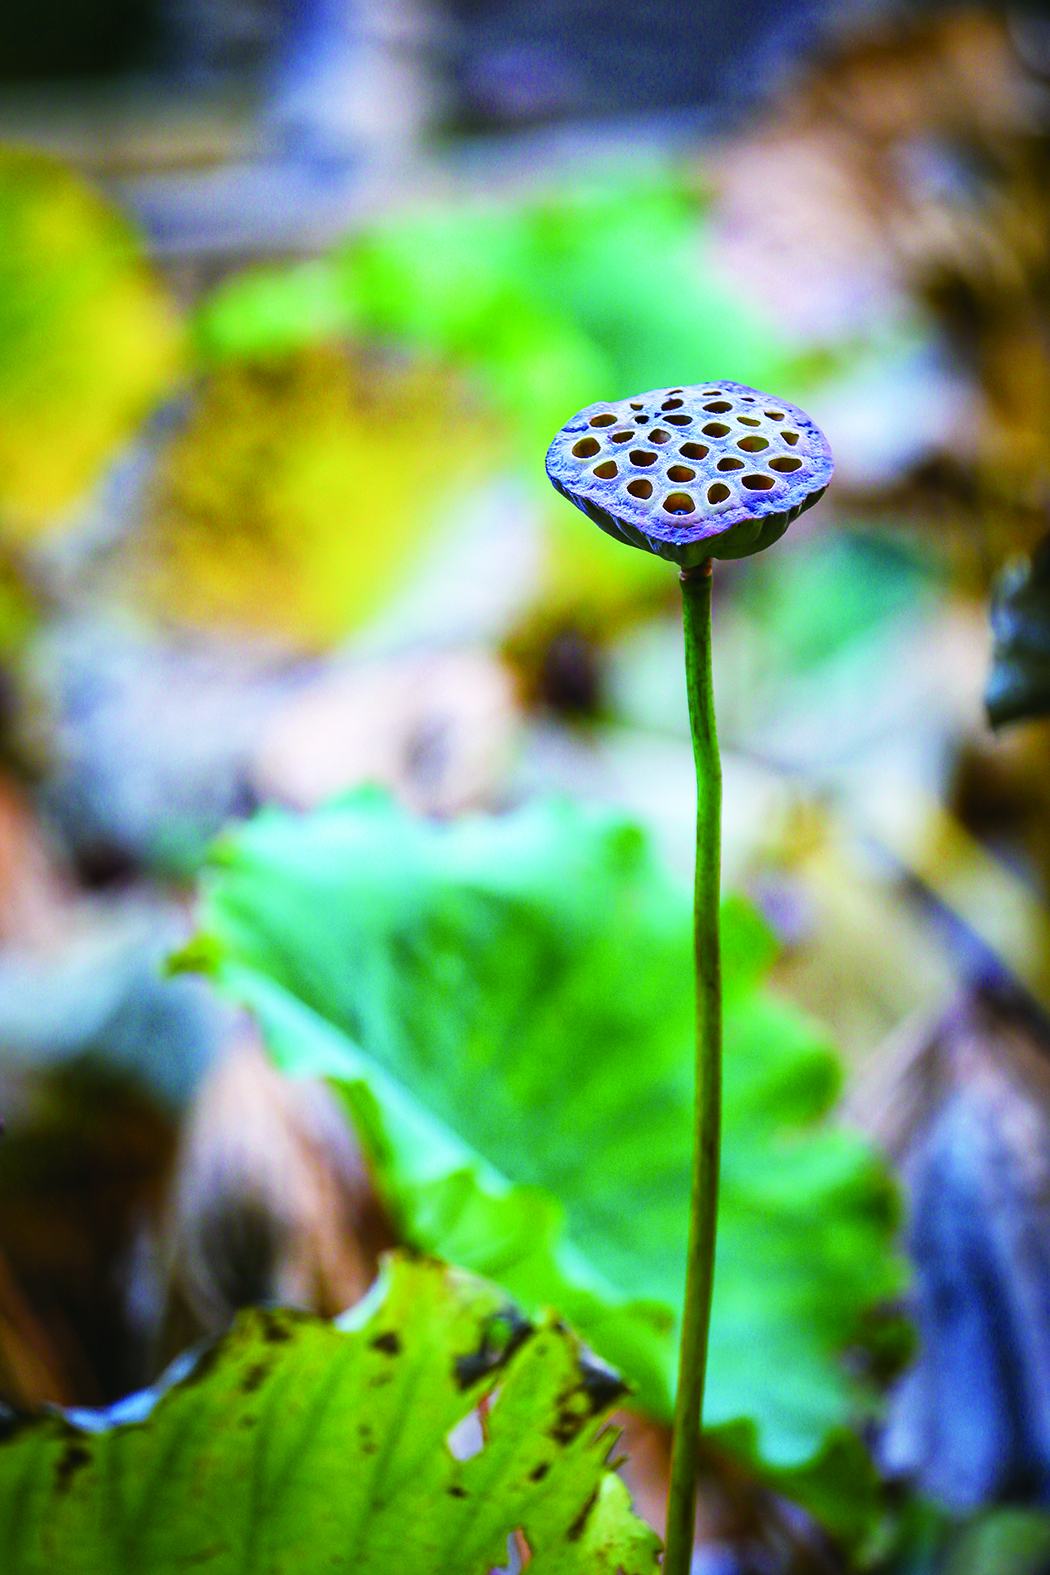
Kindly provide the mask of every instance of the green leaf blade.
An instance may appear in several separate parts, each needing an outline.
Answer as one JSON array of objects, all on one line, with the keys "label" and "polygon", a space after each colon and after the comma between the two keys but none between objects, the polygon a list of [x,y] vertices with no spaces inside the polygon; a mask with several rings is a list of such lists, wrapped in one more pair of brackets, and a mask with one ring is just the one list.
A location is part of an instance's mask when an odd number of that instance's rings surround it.
[{"label": "green leaf blade", "polygon": [[[171,1575],[191,1569],[214,1575],[264,1569],[270,1575],[300,1575],[314,1569],[354,1571],[358,1575],[403,1568],[417,1575],[480,1575],[505,1560],[508,1534],[523,1528],[539,1567],[575,1575],[607,1568],[642,1575],[654,1569],[658,1539],[631,1514],[626,1495],[605,1463],[613,1438],[602,1425],[623,1384],[613,1377],[599,1390],[576,1339],[552,1320],[533,1330],[505,1312],[499,1290],[435,1262],[395,1259],[383,1294],[342,1328],[287,1310],[249,1310],[184,1379],[161,1394],[144,1420],[87,1431],[56,1415],[25,1423],[0,1444],[0,1523],[10,1531],[5,1568],[15,1575]],[[487,1438],[469,1460],[454,1457],[447,1437],[488,1396]]]},{"label": "green leaf blade", "polygon": [[[499,1280],[526,1306],[556,1305],[602,1355],[630,1374],[646,1409],[667,1416],[674,1387],[676,1317],[681,1298],[690,1161],[692,1074],[692,944],[689,894],[661,871],[641,834],[612,811],[552,803],[440,827],[414,821],[370,794],[298,819],[268,813],[238,833],[211,879],[203,919],[227,957],[219,980],[255,1010],[277,1060],[290,1071],[305,1070],[304,1046],[319,1034],[348,1058],[333,1076],[371,1150],[378,1180],[410,1240]],[[724,1158],[707,1417],[712,1427],[753,1419],[762,1458],[787,1471],[811,1461],[854,1410],[858,1396],[837,1355],[855,1336],[862,1309],[897,1289],[891,1191],[865,1144],[823,1120],[838,1090],[841,1068],[817,1031],[760,986],[773,951],[767,930],[745,903],[725,905],[726,1060]]]}]

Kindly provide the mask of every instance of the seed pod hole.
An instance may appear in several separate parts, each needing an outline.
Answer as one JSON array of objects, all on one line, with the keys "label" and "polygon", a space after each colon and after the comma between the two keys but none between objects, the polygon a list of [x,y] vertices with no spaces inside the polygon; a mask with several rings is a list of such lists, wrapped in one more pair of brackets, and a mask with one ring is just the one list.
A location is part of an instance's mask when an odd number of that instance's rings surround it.
[{"label": "seed pod hole", "polygon": [[675,515],[684,515],[693,513],[695,509],[695,503],[691,496],[684,492],[674,492],[666,497],[663,503],[663,509],[668,513]]},{"label": "seed pod hole", "polygon": [[632,497],[643,500],[651,498],[653,490],[652,483],[644,477],[628,482],[627,491]]},{"label": "seed pod hole", "polygon": [[751,491],[769,491],[775,486],[774,478],[758,473],[753,473],[742,478],[742,484]]},{"label": "seed pod hole", "polygon": [[704,426],[702,430],[704,434],[716,438],[721,438],[727,436],[730,430],[724,423],[716,422],[711,422]]},{"label": "seed pod hole", "polygon": [[573,447],[572,452],[575,457],[582,459],[591,458],[600,451],[600,445],[594,437],[585,437],[577,442]]},{"label": "seed pod hole", "polygon": [[712,504],[719,504],[727,500],[730,495],[730,490],[724,483],[716,482],[709,487],[707,493],[708,501]]},{"label": "seed pod hole", "polygon": [[737,419],[740,424],[754,428],[760,427],[761,423],[759,419],[747,416],[738,416]]},{"label": "seed pod hole", "polygon": [[662,411],[669,411],[681,408],[683,401],[679,398],[670,398],[661,405]]},{"label": "seed pod hole", "polygon": [[728,412],[733,408],[727,400],[718,400],[704,405],[704,410],[712,414]]},{"label": "seed pod hole", "polygon": [[667,423],[679,426],[691,425],[692,417],[685,414],[670,414],[666,416]]},{"label": "seed pod hole", "polygon": [[784,430],[781,435],[786,442],[793,446],[798,443],[799,433],[792,431]]},{"label": "seed pod hole", "polygon": [[613,443],[620,444],[634,440],[637,434],[630,430],[616,431],[610,436]]},{"label": "seed pod hole", "polygon": [[669,395],[674,396],[683,394],[684,390],[681,388],[676,388],[668,391]]},{"label": "seed pod hole", "polygon": [[647,424],[649,418],[644,414],[640,414],[634,418],[636,424],[643,425]]},{"label": "seed pod hole", "polygon": [[756,434],[739,439],[737,447],[750,453],[760,452],[769,447],[769,439]]},{"label": "seed pod hole", "polygon": [[631,402],[630,407],[632,410],[641,411],[644,407],[641,402]]},{"label": "seed pod hole", "polygon": [[629,452],[629,458],[632,464],[641,467],[651,466],[657,460],[657,454],[651,451],[636,449]]},{"label": "seed pod hole", "polygon": [[695,479],[695,471],[690,467],[678,464],[675,464],[667,469],[667,476],[670,481],[677,483],[684,483],[689,482]]},{"label": "seed pod hole", "polygon": [[694,442],[686,442],[680,446],[679,453],[687,459],[699,461],[707,457],[710,451],[707,446]]},{"label": "seed pod hole", "polygon": [[616,477],[618,473],[618,468],[614,461],[608,460],[594,467],[594,475],[602,479],[612,479]]},{"label": "seed pod hole", "polygon": [[591,418],[589,424],[594,427],[606,427],[615,424],[617,417],[611,413],[601,413]]},{"label": "seed pod hole", "polygon": [[671,434],[663,429],[655,428],[649,432],[648,436],[650,443],[661,444],[665,443],[670,440]]},{"label": "seed pod hole", "polygon": [[767,410],[763,413],[771,419],[777,421],[784,419],[784,415],[783,412],[772,410]]},{"label": "seed pod hole", "polygon": [[744,468],[744,461],[733,456],[728,456],[718,461],[717,470],[724,472],[730,472],[740,470]]},{"label": "seed pod hole", "polygon": [[769,468],[782,473],[789,473],[799,470],[802,466],[802,461],[794,456],[780,456],[769,460]]}]

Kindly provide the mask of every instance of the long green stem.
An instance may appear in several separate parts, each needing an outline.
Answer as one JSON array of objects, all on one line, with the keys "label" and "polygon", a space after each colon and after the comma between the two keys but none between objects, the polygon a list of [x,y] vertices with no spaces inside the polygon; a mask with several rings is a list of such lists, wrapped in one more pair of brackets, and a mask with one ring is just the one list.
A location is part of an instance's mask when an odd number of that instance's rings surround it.
[{"label": "long green stem", "polygon": [[694,938],[697,1014],[694,1144],[686,1282],[663,1575],[688,1575],[693,1548],[701,1423],[714,1270],[720,1142],[722,1021],[719,919],[721,819],[721,769],[717,741],[711,671],[711,561],[681,575],[684,615],[686,674],[698,796],[694,906]]}]

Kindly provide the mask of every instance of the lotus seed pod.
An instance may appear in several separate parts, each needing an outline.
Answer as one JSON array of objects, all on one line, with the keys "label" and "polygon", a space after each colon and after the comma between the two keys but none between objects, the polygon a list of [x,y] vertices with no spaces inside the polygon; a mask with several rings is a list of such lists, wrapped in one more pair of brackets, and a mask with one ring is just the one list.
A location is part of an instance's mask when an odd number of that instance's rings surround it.
[{"label": "lotus seed pod", "polygon": [[547,453],[546,472],[555,487],[611,536],[690,568],[711,557],[738,558],[763,550],[782,535],[792,520],[822,497],[833,472],[832,454],[824,435],[799,407],[736,383],[714,382],[687,387],[656,390],[616,402],[588,405],[561,428]]}]

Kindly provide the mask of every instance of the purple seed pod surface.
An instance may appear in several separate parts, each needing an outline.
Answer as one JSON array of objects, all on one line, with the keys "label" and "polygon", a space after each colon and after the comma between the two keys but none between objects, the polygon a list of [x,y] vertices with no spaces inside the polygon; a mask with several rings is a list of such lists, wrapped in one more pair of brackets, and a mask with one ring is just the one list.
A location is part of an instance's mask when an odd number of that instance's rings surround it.
[{"label": "purple seed pod surface", "polygon": [[584,408],[560,429],[546,455],[546,470],[552,485],[612,536],[690,568],[711,557],[737,558],[762,550],[780,537],[793,519],[821,498],[834,471],[831,452],[823,433],[799,407],[736,383],[724,381],[657,390]]}]

